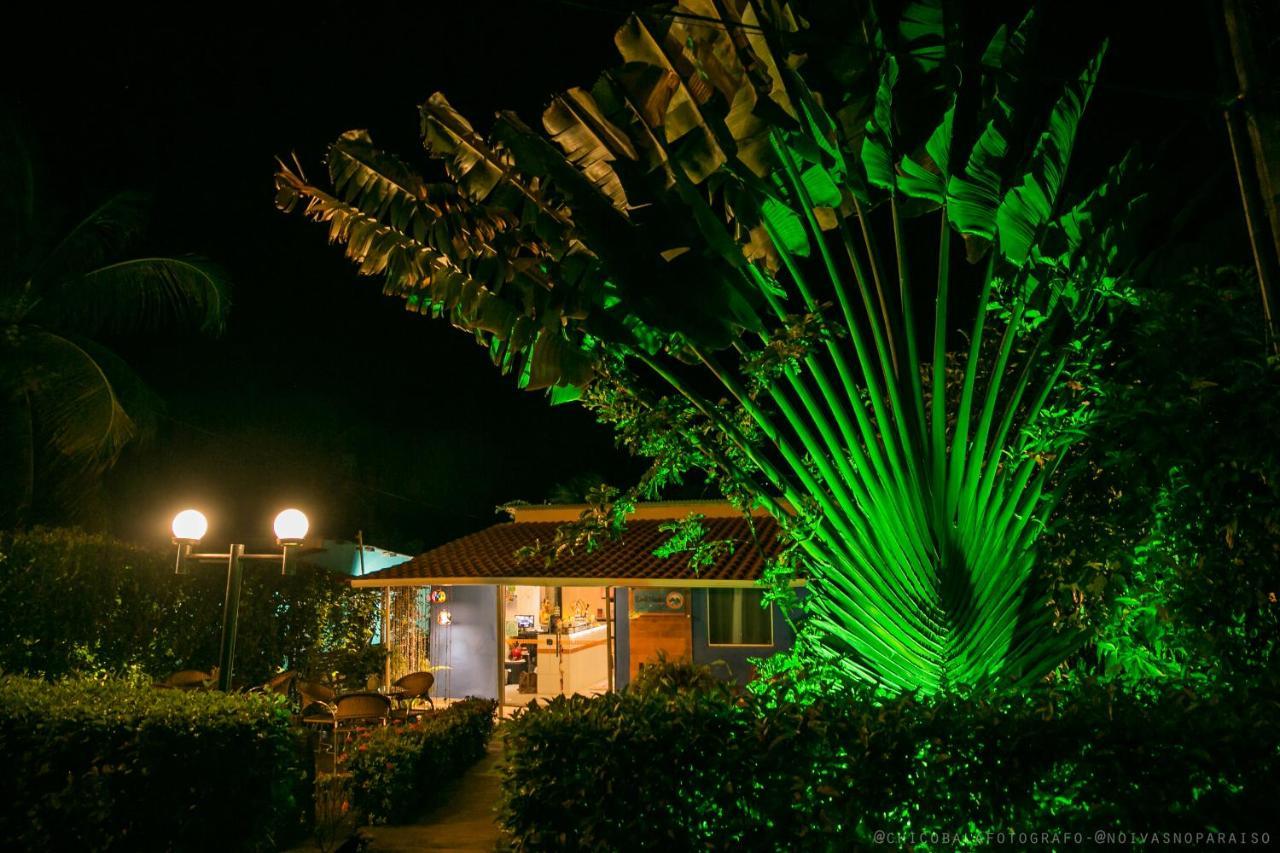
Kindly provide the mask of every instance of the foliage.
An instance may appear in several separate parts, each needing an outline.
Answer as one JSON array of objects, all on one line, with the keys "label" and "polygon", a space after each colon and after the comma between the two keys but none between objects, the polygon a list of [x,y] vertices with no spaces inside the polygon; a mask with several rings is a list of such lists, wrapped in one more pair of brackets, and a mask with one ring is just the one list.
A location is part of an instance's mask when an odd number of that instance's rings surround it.
[{"label": "foliage", "polygon": [[986,34],[965,31],[948,3],[918,0],[883,18],[879,5],[689,0],[675,10],[634,13],[614,39],[626,63],[552,99],[539,134],[505,111],[484,137],[437,92],[421,108],[423,143],[449,180],[430,181],[356,129],[328,148],[329,189],[310,181],[296,162],[277,171],[277,205],[328,225],[330,239],[411,310],[443,318],[476,336],[499,369],[558,401],[579,398],[629,447],[654,459],[648,475],[615,506],[702,473],[745,510],[763,506],[788,529],[799,555],[790,565],[810,577],[794,667],[896,691],[1035,681],[1060,662],[1082,635],[1060,627],[1034,570],[1041,534],[1078,467],[1068,454],[1090,427],[1096,371],[1113,305],[1127,298],[1138,198],[1124,187],[1133,161],[1119,163],[1093,191],[1070,193],[1067,175],[1074,139],[1099,71],[1102,51],[1069,75],[1054,104],[1028,104],[1036,15]]},{"label": "foliage", "polygon": [[1060,693],[1042,686],[1014,693],[876,699],[861,691],[855,701],[792,702],[780,691],[742,695],[711,678],[679,671],[652,679],[645,689],[593,697],[563,697],[520,713],[506,726],[502,821],[516,850],[873,850],[889,846],[914,849],[1071,847],[1094,839],[1094,832],[1276,832],[1280,827],[1270,802],[1280,761],[1278,685],[1218,693],[1210,698],[1172,688],[1154,696],[1135,696],[1095,684]]},{"label": "foliage", "polygon": [[33,168],[24,148],[8,126],[0,124],[0,218],[5,233],[0,245],[0,527],[28,523],[32,516],[62,520],[83,513],[98,476],[115,463],[125,444],[147,426],[145,417],[158,406],[138,377],[98,339],[155,330],[219,332],[228,308],[227,289],[217,269],[198,257],[132,256],[145,226],[147,199],[142,193],[125,192],[108,199],[69,230],[58,233],[37,206]]},{"label": "foliage", "polygon": [[1280,456],[1274,440],[1274,425],[1280,421],[1280,360],[1268,355],[1262,319],[1246,307],[1257,297],[1250,273],[1228,267],[1150,286],[1144,293],[1114,364],[1104,376],[1092,476],[1079,484],[1048,554],[1063,578],[1063,596],[1077,598],[1098,630],[1095,646],[1077,662],[1076,671],[1132,682],[1155,677],[1213,682],[1254,678],[1274,671],[1280,649]]},{"label": "foliage", "polygon": [[263,697],[159,689],[120,680],[75,679],[54,683],[7,675],[0,679],[0,750],[7,763],[0,785],[0,834],[18,849],[151,850],[229,850],[275,849],[296,838],[309,821],[312,758],[283,703]]},{"label": "foliage", "polygon": [[366,731],[339,757],[339,769],[350,773],[349,790],[351,807],[373,823],[400,822],[413,817],[429,804],[429,798],[439,790],[441,784],[455,777],[483,756],[493,731],[497,703],[493,700],[470,698],[404,724],[395,724]]},{"label": "foliage", "polygon": [[[175,576],[172,556],[71,529],[39,529],[0,533],[0,669],[56,677],[72,672],[119,673],[138,671],[157,678],[182,668],[208,669],[217,663],[226,572],[216,567],[195,568],[189,575]],[[285,578],[272,571],[245,571],[234,676],[237,684],[261,683],[286,665],[319,679],[337,671],[359,680],[382,667],[368,644],[376,620],[377,594],[352,590],[340,577],[303,565],[298,573]]]},{"label": "foliage", "polygon": [[370,840],[360,830],[358,815],[351,810],[347,778],[334,773],[321,773],[316,775],[314,796],[315,802],[315,817],[312,834],[312,838],[321,853],[330,853],[338,850],[355,852],[367,849]]}]

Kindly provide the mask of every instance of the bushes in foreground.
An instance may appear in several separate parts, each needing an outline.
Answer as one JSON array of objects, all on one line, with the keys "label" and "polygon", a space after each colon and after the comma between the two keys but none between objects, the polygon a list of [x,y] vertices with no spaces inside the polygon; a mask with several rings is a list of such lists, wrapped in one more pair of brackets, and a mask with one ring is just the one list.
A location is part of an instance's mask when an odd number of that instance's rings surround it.
[{"label": "bushes in foreground", "polygon": [[6,761],[0,780],[0,837],[17,850],[270,850],[300,835],[310,821],[312,759],[286,708],[267,697],[161,690],[117,680],[74,679],[55,684],[14,676],[0,677],[0,753]]},{"label": "bushes in foreground", "polygon": [[488,741],[492,734],[497,703],[491,700],[471,698],[410,723],[373,729],[361,736],[341,757],[341,769],[350,773],[350,806],[372,823],[395,823],[412,817],[423,809],[442,783],[456,776],[484,755]]},{"label": "bushes in foreground", "polygon": [[904,846],[925,849],[990,845],[1012,831],[999,846],[1032,846],[1029,834],[1155,831],[1267,832],[1275,839],[1274,785],[1280,766],[1280,689],[1262,687],[1205,698],[1170,688],[1147,696],[1124,695],[1091,685],[1068,694],[1045,691],[981,698],[852,699],[801,706],[773,696],[738,695],[726,687],[695,679],[694,687],[648,686],[589,699],[575,696],[522,712],[506,727],[503,822],[517,849],[822,850]]}]

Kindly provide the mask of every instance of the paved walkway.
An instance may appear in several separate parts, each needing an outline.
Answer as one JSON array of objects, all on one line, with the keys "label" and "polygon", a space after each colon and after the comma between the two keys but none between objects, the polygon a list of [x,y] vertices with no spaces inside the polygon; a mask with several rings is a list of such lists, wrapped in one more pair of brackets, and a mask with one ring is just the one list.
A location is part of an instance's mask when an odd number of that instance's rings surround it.
[{"label": "paved walkway", "polygon": [[372,842],[370,848],[371,853],[390,853],[394,851],[492,851],[506,849],[499,844],[500,835],[495,819],[495,810],[499,800],[499,777],[497,766],[501,750],[500,735],[495,735],[489,743],[486,756],[472,766],[461,778],[441,788],[435,805],[412,823],[394,826],[364,827],[363,832]]}]

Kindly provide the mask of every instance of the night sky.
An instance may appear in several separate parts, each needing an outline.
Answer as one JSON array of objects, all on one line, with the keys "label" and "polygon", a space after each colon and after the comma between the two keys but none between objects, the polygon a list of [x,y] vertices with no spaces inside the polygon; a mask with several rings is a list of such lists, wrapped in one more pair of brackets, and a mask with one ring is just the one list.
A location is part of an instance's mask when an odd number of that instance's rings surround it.
[{"label": "night sky", "polygon": [[[123,537],[158,541],[175,509],[199,505],[211,517],[210,541],[267,538],[274,511],[288,503],[308,511],[316,535],[350,539],[361,528],[368,542],[408,551],[493,523],[494,505],[512,499],[545,500],[556,485],[587,476],[624,485],[641,467],[614,448],[611,434],[577,406],[549,407],[541,394],[523,393],[493,370],[484,351],[463,333],[404,311],[400,300],[381,296],[379,280],[359,278],[317,225],[278,213],[272,203],[273,158],[296,150],[310,176],[321,177],[323,146],[349,128],[368,128],[379,145],[412,158],[420,149],[416,105],[437,89],[482,128],[496,109],[512,108],[534,125],[551,93],[590,82],[617,59],[611,40],[627,3],[473,2],[464,3],[313,3],[240,10],[233,5],[169,6],[158,15],[111,4],[99,18],[54,9],[6,47],[3,107],[21,126],[37,156],[38,202],[73,218],[120,189],[147,189],[155,195],[155,221],[144,250],[205,255],[224,267],[232,283],[234,306],[226,334],[215,340],[170,336],[111,342],[168,404],[154,440],[131,450],[109,479],[102,522]],[[1160,181],[1192,190],[1211,178],[1195,238],[1212,239],[1221,260],[1248,260],[1221,114],[1208,11],[1199,3],[1049,3],[1048,50],[1067,68],[1107,34],[1113,45],[1078,145],[1078,169],[1096,174],[1137,141],[1157,167]]]}]

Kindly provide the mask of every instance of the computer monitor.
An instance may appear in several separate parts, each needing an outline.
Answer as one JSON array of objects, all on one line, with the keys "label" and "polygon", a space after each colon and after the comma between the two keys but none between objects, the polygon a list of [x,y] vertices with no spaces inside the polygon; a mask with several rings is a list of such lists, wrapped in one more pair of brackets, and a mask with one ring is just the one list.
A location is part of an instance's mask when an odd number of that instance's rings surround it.
[{"label": "computer monitor", "polygon": [[515,619],[518,630],[532,630],[535,625],[534,615],[516,615]]}]

